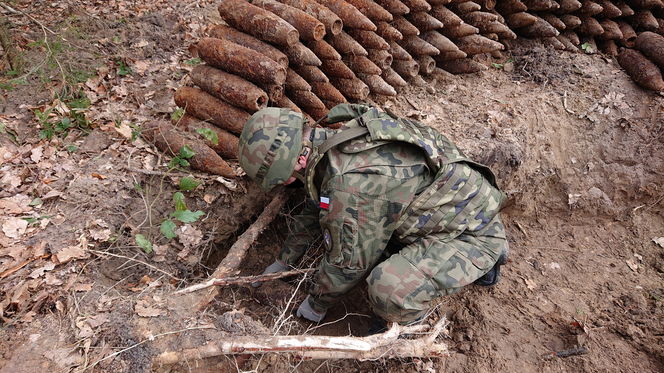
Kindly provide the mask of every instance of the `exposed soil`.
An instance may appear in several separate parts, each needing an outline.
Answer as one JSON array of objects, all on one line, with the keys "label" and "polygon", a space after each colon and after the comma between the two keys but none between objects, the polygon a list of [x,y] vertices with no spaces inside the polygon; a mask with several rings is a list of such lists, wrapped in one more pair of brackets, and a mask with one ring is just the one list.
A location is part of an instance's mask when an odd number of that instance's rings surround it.
[{"label": "exposed soil", "polygon": [[[0,372],[70,371],[117,372],[202,372],[271,371],[326,372],[517,371],[664,372],[664,189],[664,97],[638,88],[613,59],[601,56],[554,51],[536,41],[518,40],[501,60],[482,61],[487,69],[468,76],[433,75],[400,91],[396,98],[372,97],[376,103],[432,126],[449,137],[471,157],[492,167],[509,199],[502,212],[512,253],[499,284],[490,289],[471,286],[439,302],[430,319],[448,316],[450,358],[361,361],[344,360],[300,361],[278,355],[207,358],[153,369],[151,360],[162,351],[194,348],[227,334],[226,311],[241,311],[246,322],[233,331],[260,336],[266,333],[363,336],[373,317],[362,284],[327,314],[323,327],[302,321],[292,314],[309,287],[298,279],[269,282],[256,289],[246,284],[228,286],[201,312],[195,295],[175,297],[172,292],[205,279],[226,254],[230,246],[272,199],[245,177],[232,180],[191,172],[202,184],[183,195],[188,209],[204,213],[196,222],[177,225],[178,237],[168,241],[158,227],[175,209],[173,197],[181,178],[192,170],[167,172],[170,159],[132,133],[150,118],[165,117],[177,109],[172,96],[177,87],[191,84],[187,75],[194,63],[186,48],[218,17],[214,1],[144,2],[34,2],[29,10],[33,18],[66,39],[73,47],[55,56],[62,62],[86,66],[91,75],[76,85],[92,102],[85,112],[91,126],[41,141],[36,113],[54,105],[63,89],[57,64],[44,64],[43,74],[33,74],[0,97],[1,117],[5,130],[0,136],[0,225]],[[238,274],[257,275],[273,261],[287,232],[287,222],[301,207],[305,194],[295,189],[286,208],[253,245]],[[51,42],[58,39],[29,19],[17,13],[15,34],[29,67],[38,64],[49,48],[31,45],[46,35]],[[552,353],[584,347],[586,354],[555,358]],[[136,242],[139,233],[152,242],[152,253],[146,253]],[[314,266],[318,253],[315,247],[300,266]],[[28,227],[15,226],[22,216],[36,219]],[[65,115],[54,109],[52,119]],[[43,203],[29,205],[38,196]],[[20,10],[30,2],[17,2]]]}]

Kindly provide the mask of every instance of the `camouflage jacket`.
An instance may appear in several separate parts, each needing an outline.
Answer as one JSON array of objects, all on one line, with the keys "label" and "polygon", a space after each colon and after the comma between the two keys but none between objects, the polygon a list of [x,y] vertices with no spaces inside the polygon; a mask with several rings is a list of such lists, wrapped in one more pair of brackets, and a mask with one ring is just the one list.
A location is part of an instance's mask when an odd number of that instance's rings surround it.
[{"label": "camouflage jacket", "polygon": [[284,245],[279,259],[291,265],[317,237],[323,236],[325,254],[317,271],[310,291],[313,309],[324,311],[362,280],[376,264],[392,236],[406,244],[425,236],[435,234],[442,240],[452,239],[466,230],[479,230],[497,213],[505,198],[494,184],[493,176],[487,169],[464,156],[451,142],[430,128],[411,121],[395,121],[385,113],[371,109],[359,119],[350,120],[337,130],[316,129],[312,139],[314,150],[334,134],[365,124],[369,130],[369,134],[345,142],[327,151],[307,174],[307,191],[312,200],[292,226],[292,230]]}]

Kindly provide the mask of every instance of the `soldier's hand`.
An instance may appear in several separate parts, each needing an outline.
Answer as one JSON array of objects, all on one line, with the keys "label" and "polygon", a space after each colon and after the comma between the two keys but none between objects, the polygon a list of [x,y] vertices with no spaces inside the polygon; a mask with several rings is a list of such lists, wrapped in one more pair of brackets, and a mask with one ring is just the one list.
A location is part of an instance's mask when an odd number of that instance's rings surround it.
[{"label": "soldier's hand", "polygon": [[[275,273],[284,271],[288,269],[289,267],[290,266],[282,262],[277,259],[274,263],[267,267],[262,274],[264,275],[267,274]],[[255,288],[259,287],[262,283],[263,282],[255,282],[250,285]]]},{"label": "soldier's hand", "polygon": [[320,313],[312,309],[309,303],[310,294],[302,303],[298,309],[296,313],[296,317],[303,317],[311,321],[318,323],[323,319],[327,312]]}]

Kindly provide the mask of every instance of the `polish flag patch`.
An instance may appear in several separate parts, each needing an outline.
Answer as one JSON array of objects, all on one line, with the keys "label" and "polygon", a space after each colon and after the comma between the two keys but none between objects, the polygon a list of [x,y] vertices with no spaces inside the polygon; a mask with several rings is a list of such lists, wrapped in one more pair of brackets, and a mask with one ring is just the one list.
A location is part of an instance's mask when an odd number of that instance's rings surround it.
[{"label": "polish flag patch", "polygon": [[320,196],[320,208],[322,209],[329,210],[329,197]]}]

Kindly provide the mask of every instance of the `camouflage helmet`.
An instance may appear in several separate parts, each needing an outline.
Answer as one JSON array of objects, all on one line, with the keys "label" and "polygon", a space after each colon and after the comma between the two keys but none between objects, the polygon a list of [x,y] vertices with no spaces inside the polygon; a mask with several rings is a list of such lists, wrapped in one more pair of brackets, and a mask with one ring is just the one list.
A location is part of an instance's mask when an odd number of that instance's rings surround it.
[{"label": "camouflage helmet", "polygon": [[286,182],[292,175],[302,148],[303,116],[299,113],[283,108],[265,108],[253,114],[246,124],[239,139],[239,162],[244,171],[259,184],[262,190],[267,193],[275,186]]}]

